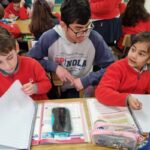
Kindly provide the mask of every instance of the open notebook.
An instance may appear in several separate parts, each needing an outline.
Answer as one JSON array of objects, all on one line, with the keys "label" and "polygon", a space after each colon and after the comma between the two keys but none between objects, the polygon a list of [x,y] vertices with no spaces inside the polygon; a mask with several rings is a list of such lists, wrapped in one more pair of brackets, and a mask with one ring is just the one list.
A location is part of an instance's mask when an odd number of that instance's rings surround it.
[{"label": "open notebook", "polygon": [[103,120],[110,123],[121,124],[126,125],[130,125],[136,128],[143,134],[144,133],[149,133],[150,131],[150,95],[142,95],[134,94],[135,97],[141,101],[143,105],[141,110],[136,110],[130,109],[127,107],[112,107],[104,105],[99,102],[94,98],[87,99],[88,108],[91,122],[92,127],[93,127],[96,121],[99,120]]},{"label": "open notebook", "polygon": [[36,105],[32,99],[24,93],[21,89],[22,85],[21,84],[17,79],[3,96],[0,99],[0,150],[10,150],[27,149],[29,150],[30,148],[34,124],[35,117],[36,111]]}]

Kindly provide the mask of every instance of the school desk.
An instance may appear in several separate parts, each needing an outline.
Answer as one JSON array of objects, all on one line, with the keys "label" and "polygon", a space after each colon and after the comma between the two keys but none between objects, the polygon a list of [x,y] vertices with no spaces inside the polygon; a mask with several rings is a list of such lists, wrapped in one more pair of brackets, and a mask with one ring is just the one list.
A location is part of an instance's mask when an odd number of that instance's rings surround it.
[{"label": "school desk", "polygon": [[15,22],[19,27],[22,35],[23,34],[31,34],[29,30],[29,25],[31,21],[32,20],[28,19],[26,20],[18,20]]},{"label": "school desk", "polygon": [[[91,143],[83,143],[81,144],[51,144],[39,145],[33,146],[32,145],[31,150],[114,150],[111,148],[109,148],[97,146]],[[53,100],[53,102],[57,102],[59,103],[64,102],[75,101],[79,101],[83,103],[84,105],[85,114],[87,119],[88,126],[90,129],[90,121],[88,116],[88,112],[86,102],[84,98],[79,98],[77,99],[65,99],[57,100]],[[45,101],[43,102],[47,102],[49,101]]]}]

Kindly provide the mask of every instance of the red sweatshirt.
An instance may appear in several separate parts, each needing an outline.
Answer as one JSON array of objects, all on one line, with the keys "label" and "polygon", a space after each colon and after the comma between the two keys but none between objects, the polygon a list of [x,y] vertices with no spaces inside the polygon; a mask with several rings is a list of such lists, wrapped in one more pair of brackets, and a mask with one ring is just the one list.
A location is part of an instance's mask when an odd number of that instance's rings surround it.
[{"label": "red sweatshirt", "polygon": [[150,70],[146,70],[141,73],[138,72],[128,65],[128,58],[127,58],[117,61],[108,67],[99,84],[96,89],[95,94],[97,99],[101,102],[107,105],[116,106],[126,106],[126,100],[128,95],[131,94],[149,94],[150,92]]},{"label": "red sweatshirt", "polygon": [[122,9],[125,9],[125,4],[121,5],[121,1],[123,0],[90,0],[91,14],[92,12],[92,19],[110,19],[114,18],[119,15],[121,15],[119,14],[125,10]]},{"label": "red sweatshirt", "polygon": [[25,7],[21,7],[19,11],[14,10],[13,6],[13,2],[9,3],[9,4],[5,9],[5,13],[4,18],[9,18],[10,13],[11,14],[15,14],[14,15],[19,17],[20,19],[25,20],[23,19],[28,19],[27,9]]},{"label": "red sweatshirt", "polygon": [[20,35],[20,30],[18,26],[16,25],[18,24],[8,24],[1,22],[0,21],[0,26],[4,28],[13,35],[14,38],[18,38]]},{"label": "red sweatshirt", "polygon": [[38,88],[37,94],[32,95],[31,97],[35,100],[44,100],[48,99],[46,93],[50,90],[51,86],[50,80],[48,78],[45,71],[39,63],[35,60],[31,58],[22,56],[18,56],[19,63],[17,71],[12,75],[4,75],[0,70],[0,95],[1,97],[15,80],[21,80],[19,81],[23,84],[25,84],[32,80],[33,82],[37,84],[37,90]]},{"label": "red sweatshirt", "polygon": [[119,45],[117,46],[121,49],[124,47],[122,45],[124,37],[127,33],[128,34],[133,35],[143,31],[150,31],[150,20],[146,22],[141,21],[138,23],[137,24],[137,25],[133,27],[134,26],[129,27],[125,26],[122,26],[122,34],[117,44]]}]

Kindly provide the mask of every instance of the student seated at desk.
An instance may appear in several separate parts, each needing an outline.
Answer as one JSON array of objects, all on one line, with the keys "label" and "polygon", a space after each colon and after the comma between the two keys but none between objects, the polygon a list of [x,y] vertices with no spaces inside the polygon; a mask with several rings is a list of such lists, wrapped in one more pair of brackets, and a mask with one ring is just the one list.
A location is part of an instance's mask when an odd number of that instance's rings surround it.
[{"label": "student seated at desk", "polygon": [[[123,44],[123,40],[125,36],[125,35],[129,34],[130,35],[134,35],[140,32],[145,31],[150,31],[150,14],[148,10],[146,9],[145,4],[146,1],[144,0],[129,0],[128,4],[127,5],[126,9],[122,15],[121,14],[122,24],[122,34],[118,42],[117,43],[118,48],[120,48],[120,50],[124,50],[122,49],[124,48],[122,44]],[[150,8],[150,5],[149,6]]]},{"label": "student seated at desk", "polygon": [[52,14],[51,9],[47,1],[45,0],[36,0],[33,4],[33,10],[31,14],[32,14],[31,21],[31,22],[29,26],[31,33],[34,35],[36,42],[42,34],[44,32],[54,27],[54,25],[58,24],[59,22],[57,18],[58,17],[56,17]]},{"label": "student seated at desk", "polygon": [[0,26],[4,28],[13,35],[14,38],[18,38],[20,35],[20,30],[18,26],[16,25],[18,24],[9,24],[6,22],[5,21],[3,18],[4,16],[4,9],[0,4]]},{"label": "student seated at desk", "polygon": [[[58,77],[63,83],[61,87],[61,94],[63,98],[68,98],[79,97],[79,91],[85,89],[91,85],[97,84],[99,80],[102,76],[106,67],[114,61],[114,59],[110,49],[106,44],[102,37],[96,31],[92,31],[93,27],[90,18],[91,14],[90,10],[89,1],[87,0],[64,0],[61,6],[61,21],[60,25],[56,25],[54,28],[49,30],[42,34],[42,35],[38,41],[29,52],[28,55],[38,60],[42,64],[46,71],[51,72],[51,71],[56,73]],[[93,65],[94,64],[98,65],[100,69],[96,72],[91,72]],[[46,56],[50,59],[45,59]]]},{"label": "student seated at desk", "polygon": [[4,34],[0,34],[0,84],[0,96],[2,96],[7,90],[15,80],[20,80],[23,86],[22,89],[26,94],[30,96],[35,100],[44,100],[48,99],[47,95],[46,95],[49,90],[50,90],[51,86],[50,80],[48,78],[45,71],[44,70],[40,64],[35,60],[31,58],[26,57],[17,55],[17,51],[15,50],[16,44],[14,39],[8,35]]},{"label": "student seated at desk", "polygon": [[5,13],[4,18],[17,19],[15,18],[19,17],[19,19],[24,20],[24,19],[28,19],[29,18],[27,8],[25,8],[24,3],[25,3],[24,0],[12,0],[11,4],[10,2],[9,4],[5,9]]},{"label": "student seated at desk", "polygon": [[129,48],[128,56],[125,58],[114,63],[107,68],[105,73],[97,87],[95,94],[97,99],[101,102],[107,105],[116,106],[125,106],[128,104],[131,108],[136,109],[141,109],[142,106],[141,102],[134,97],[129,94],[150,94],[150,31],[146,31],[148,32],[142,32],[136,35],[132,45],[130,49]]}]

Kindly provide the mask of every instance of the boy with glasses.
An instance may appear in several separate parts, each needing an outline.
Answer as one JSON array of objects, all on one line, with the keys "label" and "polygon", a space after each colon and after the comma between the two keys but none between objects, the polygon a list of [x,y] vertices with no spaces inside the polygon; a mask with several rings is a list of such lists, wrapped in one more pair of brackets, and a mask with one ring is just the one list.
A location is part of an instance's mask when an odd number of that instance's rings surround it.
[{"label": "boy with glasses", "polygon": [[[56,25],[53,29],[51,29],[44,33],[34,47],[29,51],[28,55],[40,61],[46,71],[51,72],[55,72],[60,79],[63,83],[63,85],[61,88],[63,98],[77,97],[79,96],[78,91],[87,88],[88,86],[97,84],[104,72],[106,67],[114,61],[113,56],[110,49],[106,44],[101,36],[96,32],[92,30],[93,26],[90,20],[91,14],[90,8],[88,0],[64,0],[61,6],[61,20],[60,25]],[[96,72],[91,72],[93,65],[98,65],[100,69]],[[49,59],[45,59],[46,56]]]}]

